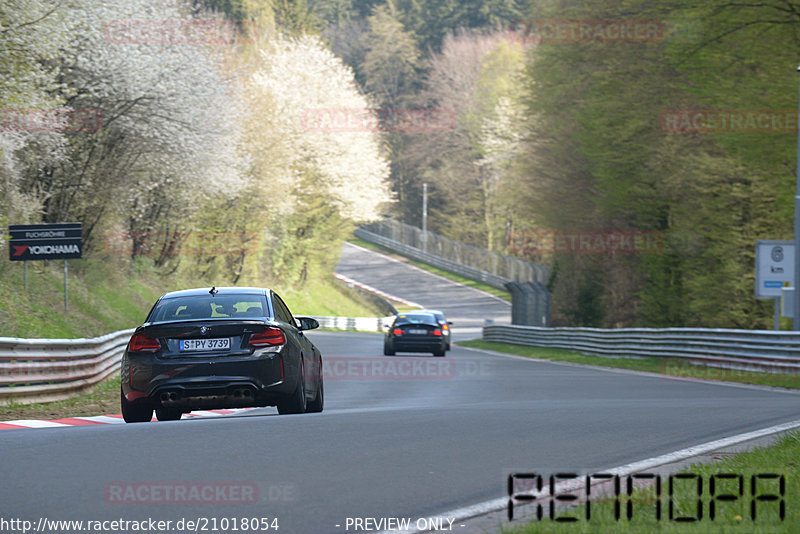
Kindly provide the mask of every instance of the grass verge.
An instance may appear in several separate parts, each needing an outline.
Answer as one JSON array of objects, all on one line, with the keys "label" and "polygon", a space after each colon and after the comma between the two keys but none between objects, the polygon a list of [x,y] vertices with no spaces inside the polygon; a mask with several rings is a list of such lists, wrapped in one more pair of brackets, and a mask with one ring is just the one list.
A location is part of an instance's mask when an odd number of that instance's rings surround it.
[{"label": "grass verge", "polygon": [[53,402],[23,405],[13,403],[0,407],[0,421],[23,419],[55,419],[69,417],[91,416],[120,413],[120,379],[118,374],[99,383],[90,391],[65,400]]},{"label": "grass verge", "polygon": [[[800,493],[800,433],[790,433],[773,445],[752,450],[718,462],[694,465],[681,472],[691,478],[673,479],[674,491],[669,489],[669,475],[663,475],[660,496],[653,485],[635,491],[630,498],[625,493],[625,480],[618,498],[612,496],[591,503],[590,518],[586,519],[586,505],[556,513],[555,517],[575,517],[575,522],[561,522],[549,519],[549,511],[544,504],[544,519],[503,529],[505,534],[531,534],[535,533],[568,534],[592,532],[681,534],[686,533],[795,533],[800,525],[800,509],[797,505],[797,497]],[[616,519],[615,500],[620,504],[620,520]],[[660,501],[661,517],[656,519],[656,505]],[[781,501],[784,505],[785,517],[781,518]],[[782,492],[780,486],[781,476],[786,485]],[[714,518],[710,517],[712,502],[714,503]],[[630,501],[631,520],[627,515]],[[767,478],[763,475],[776,475],[776,478]],[[719,475],[733,475],[730,479]],[[698,485],[703,492],[698,495]]]},{"label": "grass verge", "polygon": [[[207,282],[180,275],[163,275],[148,260],[132,264],[111,257],[69,260],[69,313],[64,312],[63,279],[63,264],[59,262],[30,262],[28,269],[28,292],[24,292],[23,265],[0,263],[0,336],[28,338],[71,338],[94,337],[139,325],[157,298],[166,291],[202,286]],[[378,317],[384,315],[377,307],[361,298],[331,277],[310,279],[301,286],[296,287],[275,285],[275,289],[297,315],[321,315]],[[27,405],[15,404],[0,406],[0,421],[18,419],[46,419],[119,413],[119,377],[107,379],[88,392],[63,401]]]},{"label": "grass verge", "polygon": [[506,291],[495,288],[484,283],[466,278],[413,259],[407,258],[385,247],[365,241],[362,239],[353,236],[347,240],[356,245],[388,255],[405,262],[463,285],[475,288],[503,299],[510,302],[512,296]]},{"label": "grass verge", "polygon": [[[30,262],[28,269],[28,293],[24,292],[23,269],[19,262],[0,264],[0,336],[30,338],[70,338],[93,337],[137,326],[141,323],[157,298],[166,291],[204,286],[206,282],[179,275],[163,275],[146,260],[133,265],[127,265],[112,258],[93,258],[70,260],[69,273],[69,313],[64,311],[63,265],[55,262]],[[330,278],[310,278],[303,286],[274,285],[273,289],[280,294],[296,315],[383,316],[377,307],[365,301]],[[264,285],[264,282],[254,281],[252,285]]]},{"label": "grass verge", "polygon": [[730,369],[723,369],[701,365],[696,365],[677,359],[649,358],[627,358],[592,356],[559,349],[533,347],[503,343],[489,342],[476,339],[457,343],[457,345],[508,353],[533,358],[615,368],[628,369],[660,374],[667,378],[691,378],[717,380],[786,388],[800,388],[800,375],[788,374],[778,374]]}]

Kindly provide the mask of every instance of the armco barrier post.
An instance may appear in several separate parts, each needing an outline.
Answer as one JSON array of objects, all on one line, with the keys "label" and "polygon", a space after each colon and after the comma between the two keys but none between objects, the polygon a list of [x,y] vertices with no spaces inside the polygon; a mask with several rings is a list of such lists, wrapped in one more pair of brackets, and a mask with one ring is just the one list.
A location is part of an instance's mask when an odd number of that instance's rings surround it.
[{"label": "armco barrier post", "polygon": [[523,291],[521,283],[511,281],[505,284],[506,289],[511,293],[512,299],[512,324],[519,325],[527,325],[528,321],[526,300],[526,295]]},{"label": "armco barrier post", "polygon": [[533,294],[533,310],[530,324],[534,326],[541,326],[545,327],[550,325],[549,324],[550,293],[547,289],[545,285],[539,282],[526,282],[524,285],[528,287]]},{"label": "armco barrier post", "polygon": [[521,283],[521,289],[524,296],[525,317],[526,325],[535,326],[540,326],[540,319],[538,315],[538,292],[533,284],[529,282]]}]

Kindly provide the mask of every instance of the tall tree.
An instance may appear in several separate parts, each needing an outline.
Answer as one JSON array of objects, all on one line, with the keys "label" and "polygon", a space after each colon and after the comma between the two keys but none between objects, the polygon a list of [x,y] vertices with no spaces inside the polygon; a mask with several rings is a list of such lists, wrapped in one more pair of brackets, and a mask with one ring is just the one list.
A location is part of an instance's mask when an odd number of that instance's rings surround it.
[{"label": "tall tree", "polygon": [[503,33],[486,34],[473,31],[463,31],[445,38],[441,53],[434,56],[430,62],[425,94],[426,105],[436,109],[445,120],[440,129],[416,136],[414,145],[407,156],[413,165],[415,175],[432,184],[431,227],[453,238],[492,250],[502,246],[504,222],[507,216],[500,199],[513,179],[514,161],[521,145],[524,126],[519,80],[524,68],[524,54],[519,44],[507,42]]}]

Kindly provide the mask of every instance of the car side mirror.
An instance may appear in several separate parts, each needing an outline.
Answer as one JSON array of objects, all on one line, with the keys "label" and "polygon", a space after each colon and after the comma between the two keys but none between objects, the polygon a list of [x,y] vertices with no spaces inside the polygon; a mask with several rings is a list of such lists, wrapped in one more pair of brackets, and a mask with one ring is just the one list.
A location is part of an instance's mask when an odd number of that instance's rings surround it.
[{"label": "car side mirror", "polygon": [[447,324],[451,326],[453,325],[453,322],[451,321],[447,321]]},{"label": "car side mirror", "polygon": [[315,319],[311,317],[296,317],[299,323],[299,329],[303,331],[308,330],[312,330],[320,327],[319,322]]}]

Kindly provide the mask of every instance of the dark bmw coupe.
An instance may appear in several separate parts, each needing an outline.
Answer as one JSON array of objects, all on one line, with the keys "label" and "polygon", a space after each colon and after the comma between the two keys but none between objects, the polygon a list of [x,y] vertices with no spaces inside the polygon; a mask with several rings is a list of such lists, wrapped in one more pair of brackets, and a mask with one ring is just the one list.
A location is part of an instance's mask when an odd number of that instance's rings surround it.
[{"label": "dark bmw coupe", "polygon": [[444,356],[447,348],[447,340],[444,334],[442,325],[433,314],[428,311],[413,312],[398,314],[387,328],[384,344],[384,355],[391,356],[398,352],[431,352],[435,356]]},{"label": "dark bmw coupe", "polygon": [[317,347],[302,333],[320,326],[314,318],[294,317],[279,296],[268,288],[232,288],[195,289],[166,293],[158,299],[144,322],[133,334],[122,357],[121,370],[121,407],[125,422],[151,421],[154,409],[159,421],[180,419],[182,414],[193,410],[263,406],[276,406],[280,415],[323,411],[322,357]]}]

